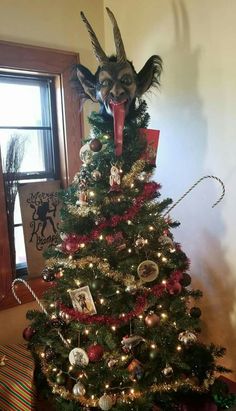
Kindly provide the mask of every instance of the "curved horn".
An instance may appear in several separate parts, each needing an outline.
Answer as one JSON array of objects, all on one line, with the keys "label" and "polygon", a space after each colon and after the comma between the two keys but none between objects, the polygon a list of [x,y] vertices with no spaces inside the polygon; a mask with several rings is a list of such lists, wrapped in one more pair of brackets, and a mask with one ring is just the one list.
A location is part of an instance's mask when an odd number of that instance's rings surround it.
[{"label": "curved horn", "polygon": [[81,12],[81,17],[87,28],[90,38],[95,55],[97,59],[100,63],[104,63],[109,61],[109,60],[102,48],[97,38],[95,33],[90,24],[85,16],[83,12]]},{"label": "curved horn", "polygon": [[117,22],[112,12],[111,11],[107,6],[106,8],[107,12],[112,23],[113,27],[113,32],[116,49],[117,57],[117,61],[120,62],[124,62],[127,60],[125,51],[119,28],[117,24]]}]

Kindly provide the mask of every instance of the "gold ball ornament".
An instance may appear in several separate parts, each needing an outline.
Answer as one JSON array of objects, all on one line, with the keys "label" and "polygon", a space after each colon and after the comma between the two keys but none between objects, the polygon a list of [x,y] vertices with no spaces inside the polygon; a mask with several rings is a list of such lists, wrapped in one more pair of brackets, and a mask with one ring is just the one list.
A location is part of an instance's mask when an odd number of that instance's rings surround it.
[{"label": "gold ball ornament", "polygon": [[76,396],[80,396],[78,395],[82,396],[85,395],[86,391],[85,388],[81,382],[77,382],[74,386],[73,389],[73,394]]},{"label": "gold ball ornament", "polygon": [[64,385],[65,383],[65,376],[61,373],[59,373],[56,377],[56,383],[59,385]]},{"label": "gold ball ornament", "polygon": [[106,411],[110,410],[112,408],[113,404],[112,398],[109,395],[105,394],[99,399],[98,404],[101,409],[101,410]]},{"label": "gold ball ornament", "polygon": [[160,321],[160,317],[156,314],[154,312],[150,312],[149,315],[148,313],[144,320],[146,325],[147,325],[147,327],[151,328],[159,324]]}]

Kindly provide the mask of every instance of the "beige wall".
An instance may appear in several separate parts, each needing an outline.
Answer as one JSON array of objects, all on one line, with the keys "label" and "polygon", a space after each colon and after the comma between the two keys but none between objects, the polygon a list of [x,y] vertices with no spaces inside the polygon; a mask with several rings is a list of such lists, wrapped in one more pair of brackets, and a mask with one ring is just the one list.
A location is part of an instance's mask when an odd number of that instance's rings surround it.
[{"label": "beige wall", "polygon": [[[226,189],[226,197],[215,209],[210,207],[221,195],[220,185],[212,179],[205,180],[171,212],[171,216],[181,221],[181,226],[174,232],[175,238],[179,241],[191,260],[193,281],[195,285],[204,291],[204,298],[201,304],[203,312],[204,330],[204,338],[223,345],[229,350],[224,363],[236,371],[236,262],[235,217],[236,195],[236,118],[235,114],[236,100],[236,55],[235,51],[236,31],[235,19],[236,11],[236,1],[230,0],[104,0],[104,4],[112,9],[117,17],[128,57],[133,61],[138,71],[152,54],[160,54],[164,62],[161,90],[148,96],[151,118],[150,126],[161,130],[156,178],[163,186],[162,193],[163,197],[169,196],[176,200],[198,179],[206,175],[215,175],[223,179]],[[108,52],[114,51],[109,20],[105,15],[105,42]]]},{"label": "beige wall", "polygon": [[[205,339],[227,346],[228,354],[224,362],[227,366],[236,369],[236,351],[235,347],[236,327],[236,305],[235,301],[236,263],[235,229],[236,171],[235,161],[236,147],[236,118],[235,114],[236,84],[236,58],[235,49],[236,27],[234,20],[236,13],[236,1],[230,0],[104,0],[104,5],[110,7],[117,17],[129,58],[133,61],[136,69],[140,70],[150,55],[159,53],[164,61],[161,92],[148,95],[147,100],[149,104],[151,119],[150,126],[161,130],[156,178],[163,186],[162,193],[164,197],[169,196],[176,200],[198,179],[206,175],[216,175],[222,179],[226,187],[226,197],[214,210],[210,207],[222,193],[219,184],[213,180],[205,180],[174,209],[170,216],[181,221],[181,227],[175,231],[175,239],[180,241],[191,260],[194,285],[205,291],[202,303]],[[103,0],[56,0],[50,4],[47,0],[0,0],[0,39],[65,49],[80,52],[82,62],[93,70],[96,66],[87,36],[79,16],[79,11],[83,8],[101,40],[103,38],[103,20],[105,20],[105,42],[107,51],[113,52],[113,44],[109,19],[103,13]],[[9,310],[0,314],[0,330],[8,318],[22,318],[22,311]],[[17,320],[15,337],[22,328],[17,326]],[[90,111],[91,106],[87,106],[86,113]]]}]

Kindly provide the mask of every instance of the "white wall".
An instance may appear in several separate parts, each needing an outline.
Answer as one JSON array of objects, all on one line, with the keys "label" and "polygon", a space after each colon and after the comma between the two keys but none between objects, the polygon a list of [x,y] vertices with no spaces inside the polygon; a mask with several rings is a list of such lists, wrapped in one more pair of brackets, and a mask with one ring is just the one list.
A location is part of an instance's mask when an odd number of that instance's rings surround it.
[{"label": "white wall", "polygon": [[[212,179],[206,179],[172,211],[170,216],[182,222],[180,227],[173,233],[191,259],[191,271],[194,285],[204,291],[204,297],[202,301],[204,338],[228,347],[228,353],[224,363],[236,370],[236,350],[235,346],[236,328],[236,242],[235,238],[236,226],[235,219],[236,189],[236,117],[235,113],[236,101],[236,26],[235,22],[236,2],[232,0],[104,0],[104,5],[110,7],[116,16],[124,41],[127,55],[134,63],[136,70],[140,70],[148,58],[153,54],[160,54],[163,59],[164,67],[160,92],[155,92],[147,97],[151,119],[150,127],[161,130],[157,167],[155,177],[162,185],[162,195],[176,200],[193,184],[204,175],[214,175],[222,179],[226,188],[225,199],[214,209],[210,207],[221,195],[221,185]],[[106,50],[110,52],[114,50],[109,19],[105,15],[105,36]]]}]

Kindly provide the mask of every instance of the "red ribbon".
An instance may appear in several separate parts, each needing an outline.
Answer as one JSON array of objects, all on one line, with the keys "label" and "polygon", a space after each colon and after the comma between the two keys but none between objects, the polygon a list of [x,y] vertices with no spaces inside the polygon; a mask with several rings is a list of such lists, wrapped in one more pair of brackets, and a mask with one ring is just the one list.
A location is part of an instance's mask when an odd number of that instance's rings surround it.
[{"label": "red ribbon", "polygon": [[149,182],[144,185],[143,192],[139,196],[135,198],[132,206],[122,215],[115,215],[111,217],[111,218],[101,222],[96,227],[89,235],[83,235],[83,236],[72,233],[68,234],[66,238],[61,245],[61,250],[66,253],[73,253],[79,250],[81,244],[87,244],[97,239],[101,235],[102,230],[108,227],[115,227],[121,222],[132,220],[136,215],[145,201],[150,198],[153,198],[154,195],[160,187],[159,183],[153,182]]},{"label": "red ribbon", "polygon": [[99,324],[120,326],[125,323],[136,317],[144,312],[147,307],[147,298],[148,294],[152,294],[158,298],[162,296],[165,291],[169,292],[169,286],[172,285],[177,284],[182,277],[182,272],[176,271],[172,273],[172,274],[166,284],[157,284],[150,289],[145,291],[143,295],[137,297],[134,309],[128,313],[117,316],[99,315],[91,315],[82,313],[77,311],[72,308],[68,308],[63,304],[59,302],[59,309],[65,313],[69,315],[72,320],[77,320],[85,324]]}]

